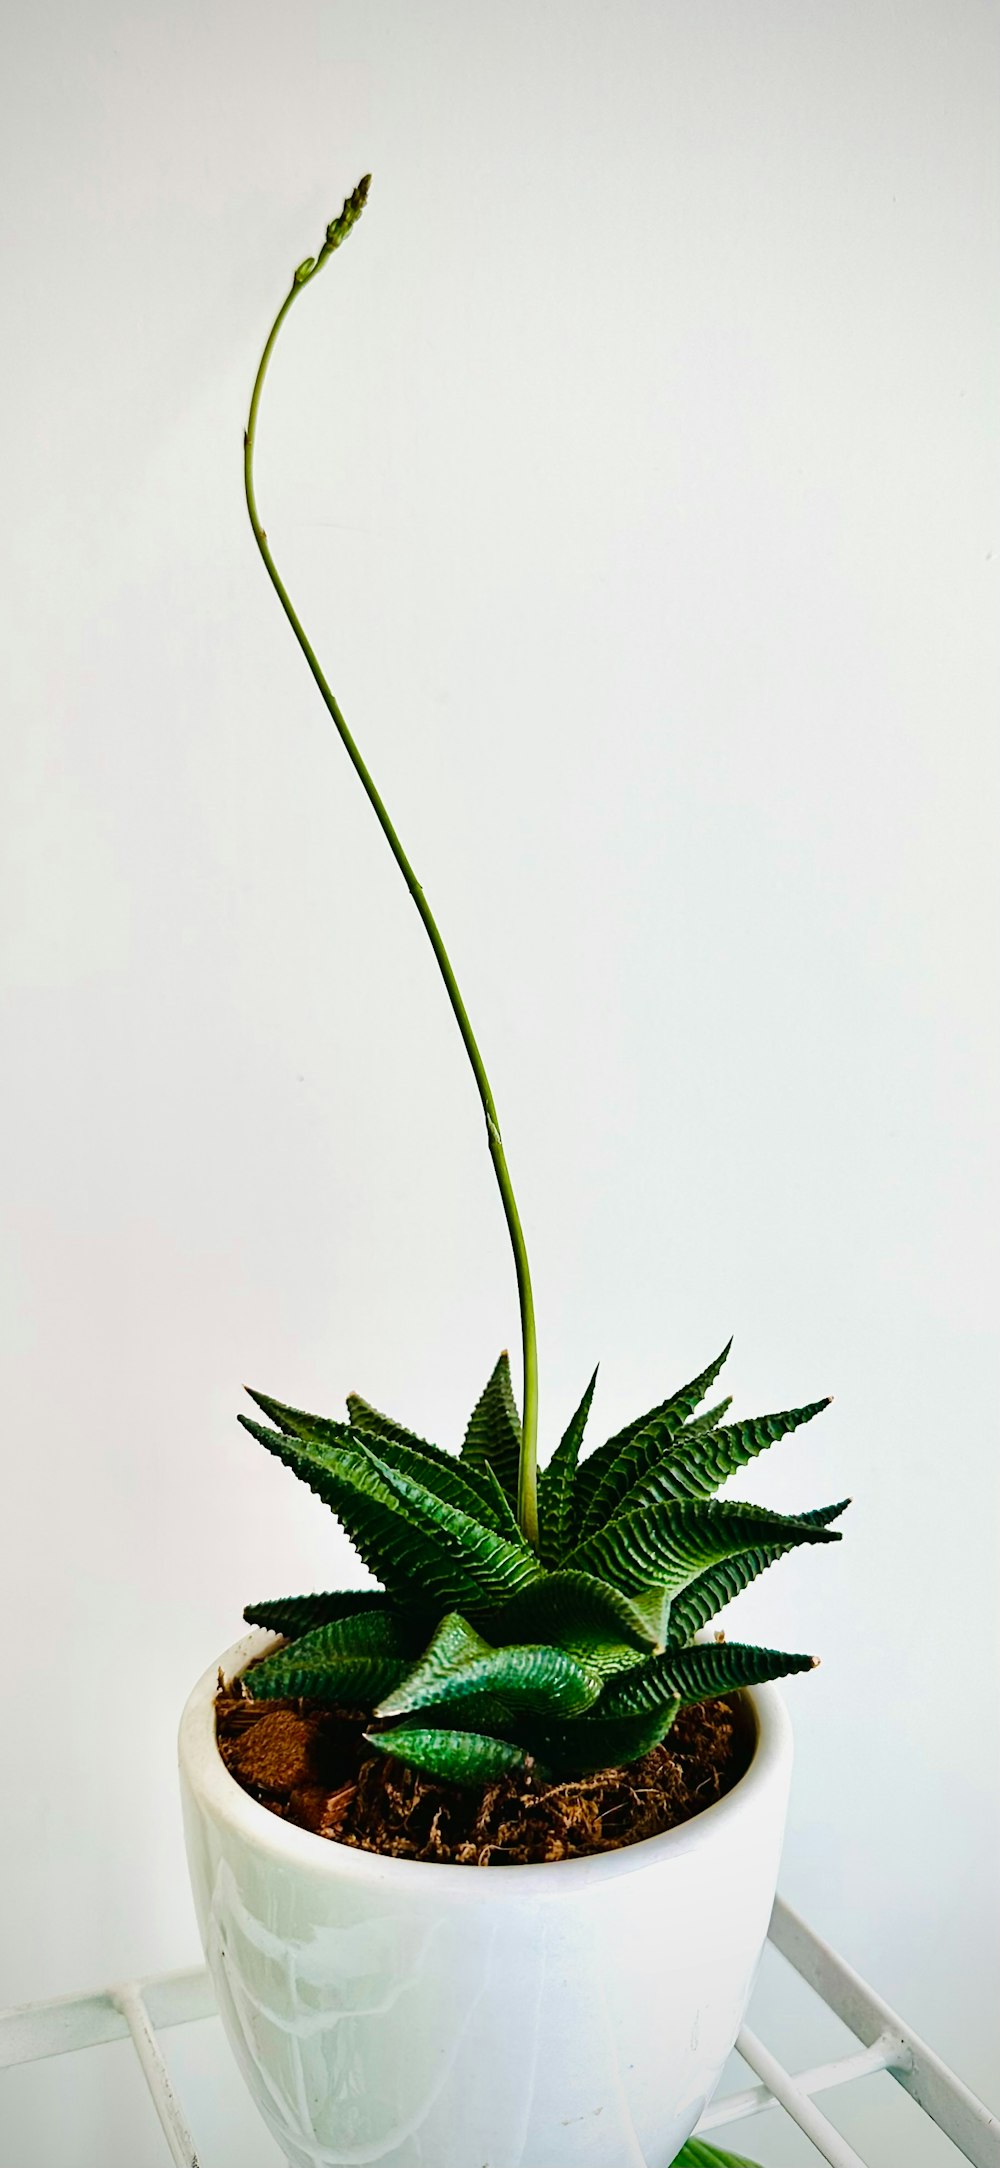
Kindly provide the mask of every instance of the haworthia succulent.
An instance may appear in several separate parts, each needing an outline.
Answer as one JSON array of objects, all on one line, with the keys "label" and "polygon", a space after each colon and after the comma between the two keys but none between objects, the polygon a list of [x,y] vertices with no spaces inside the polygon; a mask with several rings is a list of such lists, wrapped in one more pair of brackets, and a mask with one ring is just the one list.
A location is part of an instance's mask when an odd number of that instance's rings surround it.
[{"label": "haworthia succulent", "polygon": [[560,1569],[546,1574],[520,1592],[490,1618],[490,1631],[497,1643],[546,1642],[566,1650],[592,1670],[613,1672],[655,1647],[659,1637],[633,1602],[606,1582],[594,1576]]},{"label": "haworthia succulent", "polygon": [[483,1722],[503,1722],[519,1714],[559,1717],[576,1717],[596,1701],[601,1681],[561,1648],[543,1645],[510,1645],[497,1648],[486,1643],[459,1615],[446,1616],[420,1659],[382,1700],[375,1714],[384,1720],[431,1709],[464,1728],[477,1728]]},{"label": "haworthia succulent", "polygon": [[705,1429],[689,1425],[663,1443],[647,1432],[639,1435],[623,1451],[603,1486],[601,1522],[613,1512],[633,1511],[650,1503],[708,1497],[734,1472],[779,1437],[806,1423],[830,1403],[826,1399],[805,1407],[728,1426]]},{"label": "haworthia succulent", "polygon": [[371,1572],[400,1600],[445,1608],[497,1606],[541,1572],[537,1557],[522,1540],[515,1544],[440,1498],[427,1487],[391,1467],[357,1438],[349,1448],[325,1446],[264,1428],[243,1415],[244,1427],[299,1475],[334,1511]]},{"label": "haworthia succulent", "polygon": [[555,1567],[559,1566],[567,1549],[575,1539],[573,1507],[580,1448],[597,1380],[596,1368],[582,1398],[550,1461],[539,1478],[540,1549],[544,1563]]},{"label": "haworthia succulent", "polygon": [[422,1482],[433,1492],[492,1527],[521,1541],[515,1518],[505,1503],[498,1508],[495,1486],[488,1479],[488,1471],[460,1468],[455,1456],[422,1439],[389,1418],[384,1417],[354,1394],[347,1396],[352,1419],[348,1426],[286,1405],[252,1390],[249,1395],[286,1436],[296,1437],[304,1443],[346,1449],[361,1446],[377,1452],[383,1461]]},{"label": "haworthia succulent", "polygon": [[[693,1636],[750,1579],[797,1544],[838,1540],[830,1524],[842,1504],[791,1517],[706,1496],[734,1468],[818,1412],[825,1401],[727,1426],[727,1401],[694,1416],[724,1358],[579,1467],[577,1459],[594,1388],[592,1379],[542,1479],[542,1556],[524,1539],[514,1516],[517,1418],[504,1356],[473,1413],[461,1458],[451,1456],[351,1394],[348,1425],[315,1416],[261,1394],[252,1395],[275,1428],[241,1417],[245,1427],[332,1507],[381,1589],[276,1599],[248,1607],[248,1618],[294,1639],[267,1661],[258,1691],[308,1693],[371,1708],[411,1738],[405,1757],[439,1773],[490,1767],[517,1768],[524,1753],[560,1778],[635,1759],[664,1736],[679,1704],[804,1667],[810,1659],[731,1644],[691,1647]],[[593,1462],[599,1471],[582,1512],[579,1487]],[[487,1742],[456,1755],[451,1735]]]},{"label": "haworthia succulent", "polygon": [[664,1478],[675,1486],[674,1495],[705,1496],[717,1490],[728,1477],[779,1439],[811,1421],[831,1403],[828,1397],[799,1407],[704,1430],[697,1426],[681,1431],[669,1447],[663,1465]]},{"label": "haworthia succulent", "polygon": [[487,1462],[474,1466],[467,1461],[461,1464],[466,1478],[480,1486],[487,1502],[493,1509],[499,1531],[508,1535],[512,1541],[520,1542],[524,1540],[517,1519],[514,1507],[491,1464]]},{"label": "haworthia succulent", "polygon": [[366,1710],[383,1698],[405,1674],[420,1644],[420,1634],[402,1613],[382,1609],[326,1623],[253,1666],[245,1675],[245,1684],[253,1699],[296,1698],[304,1695],[342,1708]]},{"label": "haworthia succulent", "polygon": [[656,1584],[672,1599],[708,1567],[747,1549],[751,1542],[795,1544],[838,1540],[835,1533],[799,1518],[769,1513],[764,1508],[710,1501],[657,1503],[619,1512],[606,1526],[584,1540],[566,1561],[569,1566],[607,1579],[626,1594],[638,1594]]},{"label": "haworthia succulent", "polygon": [[431,1457],[426,1449],[414,1449],[397,1437],[385,1438],[370,1432],[365,1438],[366,1446],[389,1468],[421,1484],[438,1498],[510,1540],[519,1548],[524,1548],[523,1539],[509,1510],[503,1511],[505,1503],[502,1492],[499,1504],[488,1482],[489,1471],[463,1467],[454,1456]]},{"label": "haworthia succulent", "polygon": [[489,1465],[460,1464],[457,1456],[423,1439],[370,1406],[355,1393],[346,1397],[353,1427],[386,1458],[406,1472],[408,1462],[400,1456],[409,1455],[411,1471],[421,1462],[422,1481],[455,1504],[465,1501],[467,1510],[473,1511],[504,1534],[518,1541],[523,1540],[511,1504]]},{"label": "haworthia succulent", "polygon": [[[422,1654],[418,1669],[425,1679],[441,1684],[468,1663],[493,1652],[491,1646],[475,1628],[459,1613],[449,1613],[440,1621]],[[387,1716],[398,1712],[390,1709],[380,1710],[376,1713]]]},{"label": "haworthia succulent", "polygon": [[664,1701],[654,1709],[621,1716],[603,1717],[599,1709],[565,1725],[525,1726],[520,1735],[530,1740],[540,1766],[559,1776],[586,1776],[629,1764],[662,1743],[681,1705],[678,1697]]},{"label": "haworthia succulent", "polygon": [[613,1509],[619,1495],[613,1473],[625,1449],[641,1436],[653,1447],[660,1447],[684,1424],[706,1395],[724,1365],[732,1344],[731,1338],[718,1357],[698,1376],[657,1406],[619,1431],[582,1464],[577,1481],[574,1510],[580,1534],[585,1535],[600,1524]]},{"label": "haworthia succulent", "polygon": [[461,1452],[462,1461],[474,1466],[491,1466],[508,1499],[516,1502],[521,1441],[521,1428],[513,1395],[508,1353],[503,1351],[469,1420]]},{"label": "haworthia succulent", "polygon": [[357,1393],[351,1392],[345,1396],[350,1427],[364,1434],[395,1441],[417,1452],[445,1459],[453,1458],[379,1410]]},{"label": "haworthia succulent", "polygon": [[491,1784],[506,1775],[526,1775],[533,1761],[527,1750],[518,1744],[498,1738],[473,1732],[414,1726],[401,1726],[382,1732],[365,1734],[370,1745],[382,1754],[393,1755],[407,1764],[435,1778],[471,1786]]},{"label": "haworthia succulent", "polygon": [[721,1422],[732,1403],[732,1396],[727,1396],[700,1415],[693,1416],[683,1428],[682,1434],[716,1428]]},{"label": "haworthia succulent", "polygon": [[262,1600],[245,1606],[243,1616],[248,1623],[288,1636],[297,1636],[315,1627],[347,1617],[385,1610],[389,1602],[385,1590],[334,1591]]},{"label": "haworthia succulent", "polygon": [[623,1506],[633,1507],[656,1500],[708,1497],[733,1473],[782,1436],[807,1423],[830,1403],[825,1399],[805,1406],[724,1426],[693,1424],[661,1439],[654,1424],[626,1445],[609,1471],[593,1506],[592,1525],[598,1526]]},{"label": "haworthia succulent", "polygon": [[[670,1607],[667,1628],[667,1638],[672,1646],[687,1643],[765,1569],[787,1554],[792,1547],[787,1541],[770,1544],[755,1544],[719,1562],[692,1581],[675,1599]],[[825,1529],[845,1511],[850,1501],[842,1500],[827,1507],[814,1509],[797,1517],[804,1523]]]},{"label": "haworthia succulent", "polygon": [[[350,1425],[331,1418],[316,1415],[281,1402],[252,1388],[246,1387],[246,1392],[263,1414],[285,1435],[318,1444],[349,1446],[354,1441]],[[248,1425],[249,1419],[241,1415],[238,1419]]]},{"label": "haworthia succulent", "polygon": [[651,1712],[675,1696],[682,1707],[768,1680],[811,1669],[815,1663],[814,1657],[725,1642],[701,1644],[667,1651],[650,1657],[604,1687],[597,1713],[601,1716],[628,1716]]}]

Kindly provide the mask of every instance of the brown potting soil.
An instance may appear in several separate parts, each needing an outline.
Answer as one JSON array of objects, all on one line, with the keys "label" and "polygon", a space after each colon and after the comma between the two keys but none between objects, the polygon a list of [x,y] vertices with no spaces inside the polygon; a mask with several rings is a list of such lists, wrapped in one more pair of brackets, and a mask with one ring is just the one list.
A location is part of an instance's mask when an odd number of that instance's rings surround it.
[{"label": "brown potting soil", "polygon": [[254,1702],[241,1679],[226,1688],[221,1682],[216,1704],[218,1745],[227,1768],[244,1789],[273,1812],[318,1835],[357,1848],[402,1858],[477,1866],[553,1862],[622,1847],[681,1824],[730,1791],[748,1766],[753,1742],[733,1703],[718,1699],[681,1710],[665,1742],[629,1766],[558,1784],[509,1777],[475,1790],[428,1778],[389,1756],[372,1752],[362,1733],[371,1719],[306,1700]]}]

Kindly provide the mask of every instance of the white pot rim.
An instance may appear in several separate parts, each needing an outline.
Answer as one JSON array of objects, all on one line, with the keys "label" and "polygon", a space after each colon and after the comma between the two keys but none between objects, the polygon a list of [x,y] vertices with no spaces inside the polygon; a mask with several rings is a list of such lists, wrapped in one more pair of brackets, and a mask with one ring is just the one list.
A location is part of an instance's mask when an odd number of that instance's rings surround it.
[{"label": "white pot rim", "polygon": [[467,1865],[395,1858],[337,1843],[281,1818],[250,1796],[228,1771],[217,1747],[214,1704],[221,1671],[227,1682],[282,1638],[257,1628],[234,1644],[206,1670],[190,1695],[181,1718],[178,1747],[181,1769],[193,1794],[208,1813],[241,1833],[246,1841],[274,1858],[275,1864],[297,1862],[315,1872],[328,1860],[330,1874],[363,1882],[391,1882],[403,1876],[412,1889],[415,1877],[429,1878],[441,1897],[481,1899],[486,1895],[569,1897],[582,1884],[612,1879],[709,1846],[734,1818],[743,1814],[759,1794],[784,1778],[792,1754],[791,1724],[783,1699],[772,1682],[741,1691],[756,1724],[756,1743],[748,1769],[729,1792],[682,1825],[610,1851],[565,1861],[511,1865],[491,1872],[485,1886],[482,1871]]}]

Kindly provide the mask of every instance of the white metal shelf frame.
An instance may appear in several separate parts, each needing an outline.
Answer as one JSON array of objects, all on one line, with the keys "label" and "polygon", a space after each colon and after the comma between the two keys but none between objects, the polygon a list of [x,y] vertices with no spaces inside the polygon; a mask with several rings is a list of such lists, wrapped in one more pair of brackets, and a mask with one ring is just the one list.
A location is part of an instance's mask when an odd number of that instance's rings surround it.
[{"label": "white metal shelf frame", "polygon": [[[776,2109],[798,2125],[828,2168],[870,2168],[816,2105],[815,2098],[876,2072],[888,2072],[975,2168],[1000,2168],[1000,2120],[825,1942],[779,1897],[770,1920],[769,1941],[858,2040],[857,2051],[812,2069],[791,2074],[773,2051],[744,2026],[736,2045],[759,2084],[715,2099],[704,2114],[696,2134],[706,2138],[749,2116]],[[197,1968],[0,2012],[0,2069],[87,2048],[130,2036],[153,2101],[174,2168],[200,2168],[195,2144],[158,2042],[160,2031],[214,2015],[216,2005],[207,1970]]]}]

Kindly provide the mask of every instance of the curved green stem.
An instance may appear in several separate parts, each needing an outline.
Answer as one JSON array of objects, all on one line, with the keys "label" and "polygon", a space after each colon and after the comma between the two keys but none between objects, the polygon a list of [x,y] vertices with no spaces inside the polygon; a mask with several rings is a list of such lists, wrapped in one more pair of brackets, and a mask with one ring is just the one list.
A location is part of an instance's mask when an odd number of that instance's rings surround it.
[{"label": "curved green stem", "polygon": [[533,1301],[525,1242],[504,1153],[495,1105],[482,1059],[439,929],[383,802],[321,668],[276,567],[256,507],[253,466],[257,419],[264,379],[280,328],[295,298],[350,232],[366,202],[370,177],[366,176],[347,200],[338,219],[331,221],[321,253],[299,266],[265,344],[253,389],[244,444],[244,475],[247,507],[255,539],[270,579],[325,704],[365,792],[427,932],[476,1081],[485,1117],[489,1146],[514,1256],[521,1318],[524,1392],[517,1510],[520,1525],[526,1538],[537,1547],[537,1353]]}]

